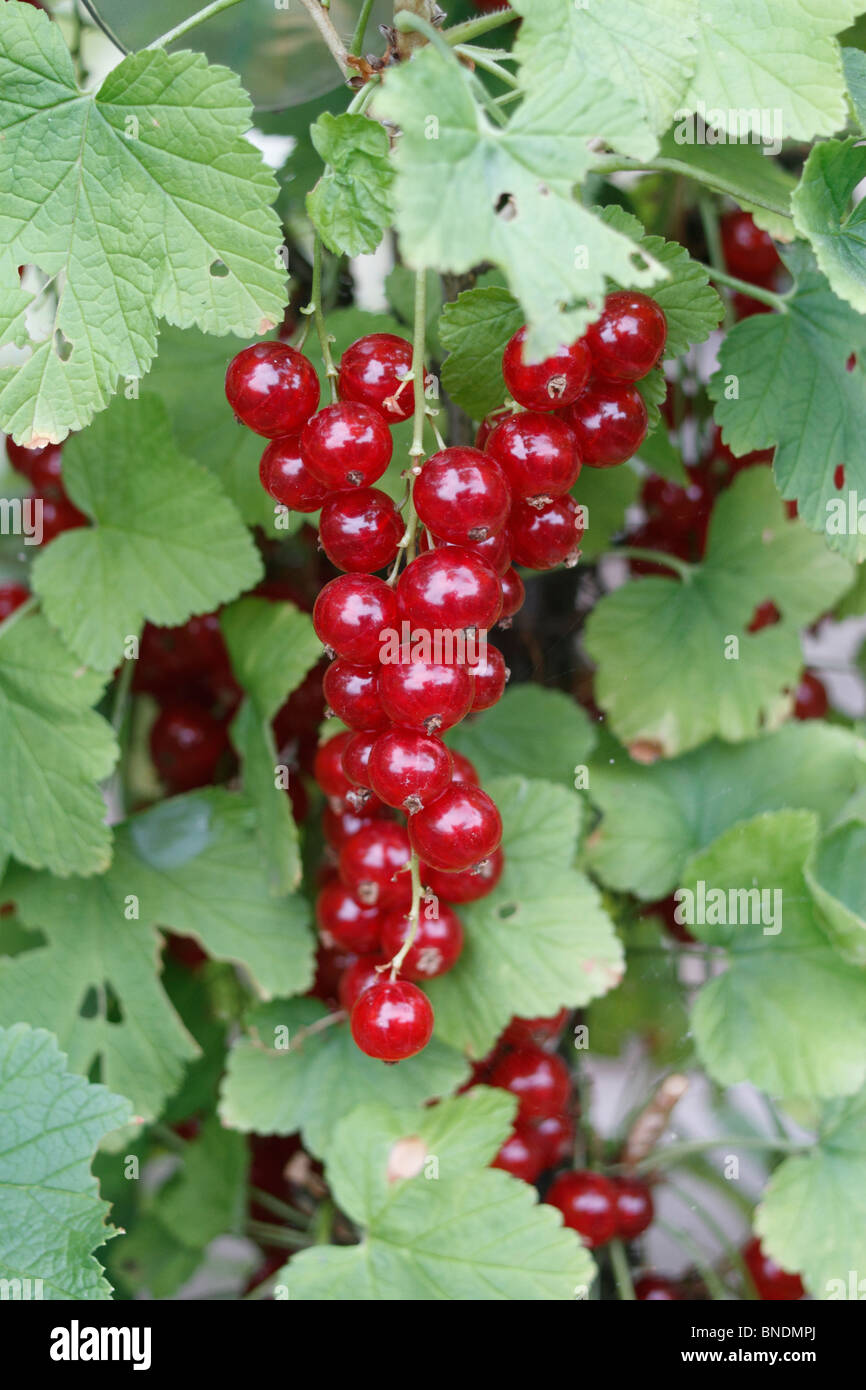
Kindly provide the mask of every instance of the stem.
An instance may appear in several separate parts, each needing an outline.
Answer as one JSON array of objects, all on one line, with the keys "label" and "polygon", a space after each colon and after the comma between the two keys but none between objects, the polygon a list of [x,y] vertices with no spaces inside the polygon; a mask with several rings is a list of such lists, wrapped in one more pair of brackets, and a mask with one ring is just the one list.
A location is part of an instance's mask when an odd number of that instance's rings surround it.
[{"label": "stem", "polygon": [[662,565],[675,571],[684,582],[689,582],[694,571],[697,567],[676,557],[658,551],[636,547],[622,546],[609,553],[628,558],[643,559]]},{"label": "stem", "polygon": [[390,963],[391,967],[390,980],[396,979],[416,936],[420,918],[421,893],[420,864],[417,853],[413,853],[410,860],[410,870],[412,885],[412,900],[409,919],[410,923],[408,934],[399,952],[395,955]]},{"label": "stem", "polygon": [[257,1203],[288,1224],[305,1229],[309,1224],[308,1220],[302,1214],[269,1193],[252,1185],[249,1190],[250,1197]]},{"label": "stem", "polygon": [[610,1241],[608,1245],[613,1272],[620,1300],[635,1301],[636,1296],[624,1244],[621,1239],[616,1238]]},{"label": "stem", "polygon": [[712,1266],[705,1260],[699,1246],[689,1233],[674,1226],[656,1216],[655,1226],[666,1233],[689,1252],[697,1270],[715,1301],[731,1301],[731,1294]]},{"label": "stem", "polygon": [[316,0],[301,0],[301,3],[310,15],[320,34],[344,77],[348,76],[350,70],[347,61],[347,51],[335,28],[325,8]]},{"label": "stem", "polygon": [[519,83],[516,77],[494,60],[488,57],[483,49],[460,45],[455,47],[455,52],[470,59],[477,67],[496,77],[511,88],[519,89]]},{"label": "stem", "polygon": [[406,525],[388,581],[392,585],[396,580],[403,554],[408,554],[410,558],[414,558],[416,532],[418,519],[413,500],[412,470],[424,453],[423,433],[427,407],[425,392],[426,289],[426,269],[416,271],[415,282],[413,327],[413,347],[411,373],[414,405],[412,442],[409,450],[410,460],[407,501],[408,507]]},{"label": "stem", "polygon": [[313,267],[310,303],[300,312],[312,315],[315,323],[324,365],[328,379],[331,403],[337,403],[337,390],[336,386],[337,370],[333,362],[322,309],[322,293],[321,289],[323,248],[320,238],[317,234],[314,244]]},{"label": "stem", "polygon": [[766,304],[780,312],[787,312],[787,306],[784,298],[774,292],[752,284],[730,274],[726,271],[704,265],[699,261],[693,262],[704,269],[710,278],[737,291]]},{"label": "stem", "polygon": [[130,659],[124,659],[122,669],[116,685],[112,710],[111,723],[115,733],[119,734],[126,716],[131,685],[135,667],[135,662]]},{"label": "stem", "polygon": [[364,0],[348,50],[349,55],[357,57],[361,55],[366,30],[374,0]]},{"label": "stem", "polygon": [[313,1243],[318,1245],[331,1243],[334,1221],[336,1213],[333,1202],[326,1198],[317,1209],[313,1221],[312,1229]]},{"label": "stem", "polygon": [[[707,171],[672,158],[661,156],[654,160],[642,161],[626,157],[615,156],[601,161],[593,166],[594,172],[605,175],[617,172],[665,172],[678,174],[710,188],[717,192],[725,193],[739,202],[743,199],[742,190],[732,181],[714,176]],[[748,201],[786,218],[791,219],[790,207],[757,195],[749,190]]]},{"label": "stem", "polygon": [[307,1248],[311,1243],[309,1237],[302,1233],[264,1222],[249,1220],[246,1224],[246,1230],[249,1235],[265,1244],[279,1246],[291,1249]]},{"label": "stem", "polygon": [[658,1149],[632,1167],[635,1172],[650,1171],[660,1166],[676,1165],[682,1160],[712,1149],[751,1149],[793,1154],[803,1154],[809,1152],[809,1146],[792,1140],[784,1140],[770,1136],[751,1136],[747,1135],[676,1142]]},{"label": "stem", "polygon": [[400,33],[407,33],[414,32],[422,35],[440,51],[441,55],[450,61],[455,57],[440,31],[436,29],[424,18],[409,11],[401,10],[394,18],[394,28]]},{"label": "stem", "polygon": [[347,108],[347,114],[363,114],[373,97],[382,80],[377,76],[370,79],[355,95]]},{"label": "stem", "polygon": [[723,269],[724,265],[718,215],[716,206],[711,197],[702,191],[699,196],[698,201],[700,215],[708,250],[710,262],[715,269]]},{"label": "stem", "polygon": [[503,9],[499,11],[477,17],[442,31],[443,40],[452,46],[464,43],[517,20],[518,16],[503,2]]},{"label": "stem", "polygon": [[217,14],[240,2],[240,0],[211,0],[213,2],[180,23],[172,29],[150,43],[145,51],[164,48],[169,44]]}]

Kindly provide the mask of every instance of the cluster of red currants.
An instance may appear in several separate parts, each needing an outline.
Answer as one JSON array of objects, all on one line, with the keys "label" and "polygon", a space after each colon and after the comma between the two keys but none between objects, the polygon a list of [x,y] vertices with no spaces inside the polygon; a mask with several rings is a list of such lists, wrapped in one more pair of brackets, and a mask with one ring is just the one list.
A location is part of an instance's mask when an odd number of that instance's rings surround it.
[{"label": "cluster of red currants", "polygon": [[7,457],[11,466],[28,480],[32,487],[32,500],[41,502],[42,545],[46,545],[62,532],[89,525],[89,520],[69,499],[63,486],[62,469],[62,445],[52,444],[30,449],[17,444],[9,437],[6,441]]}]

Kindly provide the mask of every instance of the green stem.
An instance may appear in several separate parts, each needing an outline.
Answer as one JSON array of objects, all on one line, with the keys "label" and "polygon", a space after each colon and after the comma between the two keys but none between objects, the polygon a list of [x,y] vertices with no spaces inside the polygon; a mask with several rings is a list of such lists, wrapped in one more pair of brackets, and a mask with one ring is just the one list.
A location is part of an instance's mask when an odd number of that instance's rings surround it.
[{"label": "green stem", "polygon": [[719,1243],[732,1267],[736,1268],[745,1285],[751,1292],[751,1297],[757,1296],[750,1274],[740,1251],[729,1239],[726,1233],[705,1206],[695,1198],[693,1194],[680,1188],[675,1184],[666,1181],[665,1190],[671,1193],[691,1211],[695,1213],[710,1233]]},{"label": "green stem", "polygon": [[121,672],[116,684],[112,709],[111,723],[115,733],[119,734],[126,716],[129,701],[129,697],[135,666],[135,661],[131,659],[124,659]]},{"label": "green stem", "polygon": [[766,304],[780,312],[787,312],[787,306],[784,298],[774,292],[752,284],[715,267],[703,265],[699,260],[693,263],[704,269],[710,278],[730,288]]},{"label": "green stem", "polygon": [[396,979],[417,934],[420,918],[421,895],[422,887],[420,877],[420,863],[417,853],[413,852],[410,861],[410,870],[412,886],[412,899],[409,917],[409,930],[400,951],[391,959],[391,980]]},{"label": "green stem", "polygon": [[395,583],[403,554],[414,558],[416,532],[418,519],[413,500],[413,470],[424,453],[423,433],[427,407],[425,391],[426,299],[426,269],[416,271],[415,282],[413,327],[413,347],[411,373],[414,406],[413,417],[413,436],[409,451],[410,462],[406,525],[388,581],[389,585]]},{"label": "green stem", "polygon": [[363,4],[348,50],[349,55],[357,57],[361,55],[367,26],[373,5],[375,0],[364,0]]},{"label": "green stem", "polygon": [[269,1193],[252,1185],[249,1190],[250,1197],[255,1200],[256,1204],[263,1207],[287,1224],[304,1229],[309,1225],[309,1219],[302,1214]]},{"label": "green stem", "polygon": [[[653,160],[641,161],[627,157],[616,156],[601,161],[593,166],[594,172],[605,175],[617,172],[662,172],[678,174],[713,190],[731,196],[739,203],[745,195],[735,182],[711,174],[707,171],[676,159],[661,156]],[[748,201],[776,214],[791,219],[790,207],[758,195],[749,189]]]},{"label": "green stem", "polygon": [[381,83],[381,79],[377,76],[370,79],[355,95],[347,108],[347,114],[363,114],[375,94],[378,87]]},{"label": "green stem", "polygon": [[318,1245],[331,1243],[334,1221],[336,1210],[333,1203],[330,1199],[324,1199],[317,1209],[314,1218],[311,1232],[313,1239],[313,1243]]},{"label": "green stem", "polygon": [[241,0],[212,0],[212,3],[208,5],[147,45],[147,50],[151,50],[164,48],[194,28],[205,22],[217,14],[237,4]]},{"label": "green stem", "polygon": [[502,10],[477,17],[442,31],[442,36],[445,42],[453,46],[467,42],[517,20],[518,16],[505,4]]},{"label": "green stem", "polygon": [[679,574],[684,582],[689,582],[696,567],[676,557],[655,550],[636,547],[622,546],[609,553],[622,557],[646,560],[669,568]]},{"label": "green stem", "polygon": [[710,260],[714,269],[724,269],[724,264],[717,208],[711,197],[703,191],[698,196],[698,205]]},{"label": "green stem", "polygon": [[460,45],[455,47],[454,51],[460,55],[467,57],[479,68],[494,76],[511,88],[519,89],[519,83],[516,77],[499,63],[487,56],[483,49]]},{"label": "green stem", "polygon": [[337,369],[333,362],[322,306],[322,267],[323,249],[320,237],[316,236],[314,246],[312,282],[310,303],[302,309],[303,313],[312,315],[315,323],[324,365],[328,379],[331,403],[337,403]]},{"label": "green stem", "polygon": [[716,1301],[731,1301],[730,1292],[711,1265],[706,1261],[699,1246],[689,1233],[657,1217],[653,1225],[663,1231],[689,1252],[696,1268],[712,1297]]},{"label": "green stem", "polygon": [[262,1243],[292,1249],[306,1248],[312,1243],[307,1235],[272,1224],[253,1220],[249,1220],[246,1224],[246,1230],[249,1235]]},{"label": "green stem", "polygon": [[792,1140],[785,1141],[771,1136],[747,1136],[739,1136],[683,1141],[658,1148],[635,1166],[635,1171],[651,1171],[662,1166],[674,1165],[685,1159],[708,1150],[723,1149],[734,1151],[741,1149],[750,1149],[791,1154],[803,1154],[809,1152],[809,1146]]},{"label": "green stem", "polygon": [[608,1245],[612,1268],[620,1300],[635,1301],[636,1296],[625,1247],[621,1239],[616,1238],[610,1241]]},{"label": "green stem", "polygon": [[443,57],[450,61],[454,56],[451,49],[445,41],[441,32],[421,16],[415,14],[409,11],[401,10],[394,18],[394,28],[401,33],[415,32],[422,35],[439,50]]}]

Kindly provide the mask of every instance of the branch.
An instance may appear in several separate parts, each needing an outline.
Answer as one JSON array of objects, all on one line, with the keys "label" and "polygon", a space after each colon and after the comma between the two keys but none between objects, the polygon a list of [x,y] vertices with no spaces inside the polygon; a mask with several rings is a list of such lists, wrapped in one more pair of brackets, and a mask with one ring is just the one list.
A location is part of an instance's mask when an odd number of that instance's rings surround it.
[{"label": "branch", "polygon": [[349,77],[350,69],[347,60],[347,50],[342,40],[339,36],[327,12],[317,0],[300,0],[303,6],[309,14],[345,78]]}]

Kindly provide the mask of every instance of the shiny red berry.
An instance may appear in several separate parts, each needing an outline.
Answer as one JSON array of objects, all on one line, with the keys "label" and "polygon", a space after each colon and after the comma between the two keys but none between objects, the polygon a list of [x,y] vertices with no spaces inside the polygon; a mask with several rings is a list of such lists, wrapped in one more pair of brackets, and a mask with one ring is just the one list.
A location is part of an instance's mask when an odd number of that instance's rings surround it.
[{"label": "shiny red berry", "polygon": [[303,463],[300,452],[299,436],[295,434],[274,440],[268,445],[262,455],[259,470],[260,481],[266,492],[276,501],[290,509],[302,513],[311,513],[320,509],[328,494],[328,490],[309,471]]},{"label": "shiny red berry", "polygon": [[[506,526],[500,531],[482,540],[465,542],[462,547],[476,554],[486,561],[496,572],[500,576],[504,575],[511,563],[511,555],[510,534]],[[430,534],[426,529],[422,529],[418,541],[418,553],[422,554],[449,544],[440,537]]]},{"label": "shiny red berry", "polygon": [[617,1222],[617,1233],[623,1240],[633,1240],[643,1233],[652,1223],[654,1212],[652,1196],[648,1185],[638,1179],[621,1177],[614,1180],[616,1195],[615,1199]]},{"label": "shiny red berry", "polygon": [[467,869],[487,858],[498,848],[502,837],[501,817],[492,799],[480,788],[468,783],[453,783],[437,800],[410,817],[409,834],[413,847],[425,863],[446,872],[454,872]]},{"label": "shiny red berry", "polygon": [[761,1300],[768,1301],[794,1301],[803,1297],[805,1291],[799,1275],[785,1271],[763,1251],[759,1238],[754,1236],[743,1249],[743,1257]]},{"label": "shiny red berry", "polygon": [[478,662],[472,664],[471,669],[474,685],[474,694],[471,710],[475,712],[487,709],[496,704],[503,694],[510,674],[500,650],[486,643]]},{"label": "shiny red berry", "polygon": [[504,1142],[490,1166],[503,1170],[529,1184],[534,1184],[546,1166],[545,1162],[544,1147],[533,1129],[527,1125],[518,1124]]},{"label": "shiny red berry", "polygon": [[796,690],[793,714],[795,718],[801,721],[824,718],[828,711],[829,703],[826,689],[818,677],[808,671],[804,671]]},{"label": "shiny red berry", "polygon": [[514,1047],[539,1047],[556,1039],[564,1027],[568,1017],[568,1010],[564,1007],[554,1016],[526,1018],[514,1016],[502,1036],[503,1041]]},{"label": "shiny red berry", "polygon": [[742,211],[730,211],[721,218],[722,251],[725,264],[731,273],[748,281],[765,282],[780,267],[780,260],[774,244],[769,234],[758,227],[749,213]]},{"label": "shiny red berry", "polygon": [[[414,981],[421,981],[439,976],[449,971],[460,957],[464,941],[463,927],[457,915],[444,903],[438,904],[438,915],[428,918],[423,902],[414,939],[401,967],[401,974]],[[389,959],[397,956],[410,931],[410,912],[398,909],[385,914],[380,938],[382,950]]]},{"label": "shiny red berry", "polygon": [[385,663],[380,666],[379,689],[382,706],[388,718],[396,724],[422,729],[430,735],[453,727],[469,712],[474,696],[474,680],[467,666],[450,662],[413,659],[408,649],[403,649],[400,660]]},{"label": "shiny red berry", "polygon": [[349,1014],[361,993],[388,978],[384,972],[377,970],[377,966],[386,964],[386,957],[380,953],[362,955],[346,968],[340,976],[338,984],[338,999],[341,1006]]},{"label": "shiny red berry", "polygon": [[458,751],[450,750],[452,761],[452,770],[451,779],[455,782],[468,783],[479,786],[480,780],[477,771],[470,759]]},{"label": "shiny red berry", "polygon": [[387,815],[387,808],[376,797],[368,797],[357,807],[348,804],[337,809],[331,806],[326,806],[322,820],[323,834],[328,845],[339,853],[344,844],[355,836],[362,828]]},{"label": "shiny red berry", "polygon": [[89,525],[89,518],[76,507],[68,498],[64,497],[58,499],[46,497],[42,501],[41,513],[42,533],[41,545],[47,545],[62,533]]},{"label": "shiny red berry", "polygon": [[510,417],[497,426],[487,442],[487,452],[498,463],[508,479],[514,499],[543,498],[551,500],[570,491],[579,476],[580,463],[575,436],[563,420],[551,414],[527,411]]},{"label": "shiny red berry", "polygon": [[660,1275],[648,1273],[640,1276],[634,1283],[635,1298],[639,1301],[679,1301],[681,1297],[676,1284],[672,1280]]},{"label": "shiny red berry", "polygon": [[517,403],[530,410],[549,411],[568,404],[577,398],[587,382],[591,365],[591,357],[586,343],[581,339],[567,347],[561,347],[552,355],[538,363],[528,363],[523,352],[527,330],[523,326],[509,341],[503,354],[502,370],[508,391]]},{"label": "shiny red berry", "polygon": [[[380,736],[380,732],[375,730],[364,730],[352,734],[342,753],[342,765],[344,773],[354,788],[370,789],[369,762],[370,754],[375,743]],[[349,792],[349,803],[362,806],[367,797],[359,800]]]},{"label": "shiny red berry", "polygon": [[502,603],[501,620],[510,620],[521,608],[525,599],[525,587],[519,575],[513,568],[509,568],[502,578]]},{"label": "shiny red berry", "polygon": [[398,606],[394,591],[381,579],[370,574],[346,573],[332,580],[321,590],[313,609],[313,622],[316,633],[322,642],[339,656],[358,664],[375,664],[379,660],[382,643],[388,632],[394,630],[398,622]]},{"label": "shiny red berry", "polygon": [[377,666],[356,664],[338,657],[326,670],[323,681],[323,688],[328,707],[352,730],[367,730],[385,728],[388,723],[388,717],[383,708],[379,694],[379,670]]},{"label": "shiny red berry", "polygon": [[555,1167],[570,1158],[573,1152],[575,1135],[573,1122],[567,1114],[544,1116],[535,1123],[535,1132],[543,1150],[544,1164],[545,1169]]},{"label": "shiny red berry", "polygon": [[345,841],[339,853],[339,877],[357,900],[367,906],[392,907],[408,907],[411,902],[411,879],[407,870],[411,854],[408,835],[405,828],[384,820],[376,820],[362,826],[352,838]]},{"label": "shiny red berry", "polygon": [[402,808],[411,814],[438,797],[450,784],[452,772],[452,755],[439,739],[417,728],[397,726],[378,735],[371,749],[367,771],[370,786],[378,797],[389,806]]},{"label": "shiny red berry", "polygon": [[29,464],[28,475],[37,496],[56,500],[65,499],[62,476],[62,446],[55,445],[32,451],[33,457]]},{"label": "shiny red berry", "polygon": [[276,438],[297,432],[317,409],[320,395],[319,382],[312,364],[300,352],[285,343],[270,341],[255,344],[242,350],[234,358],[227,369],[225,386],[227,399],[237,419],[257,434],[270,438]]},{"label": "shiny red berry", "polygon": [[376,488],[358,488],[329,495],[322,506],[319,531],[322,547],[329,560],[340,570],[371,573],[390,565],[396,556],[404,528],[393,500]]},{"label": "shiny red berry", "polygon": [[426,864],[421,865],[421,877],[423,885],[438,898],[451,903],[461,904],[478,900],[489,894],[499,881],[504,867],[504,854],[499,847],[479,864],[465,870],[455,872],[441,871]]},{"label": "shiny red berry", "polygon": [[646,405],[637,387],[630,383],[610,381],[595,377],[575,403],[564,411],[562,417],[575,434],[579,455],[584,466],[609,467],[624,462],[636,453],[646,436],[648,421]]},{"label": "shiny red berry", "polygon": [[316,900],[315,910],[318,929],[347,951],[360,955],[378,950],[383,916],[378,906],[363,906],[339,879],[333,879],[319,890]]},{"label": "shiny red berry", "polygon": [[329,799],[342,803],[351,790],[353,785],[343,769],[342,756],[352,737],[351,731],[340,731],[319,745],[316,751],[313,764],[313,775],[317,784]]},{"label": "shiny red berry", "polygon": [[512,540],[513,563],[539,570],[551,569],[562,563],[570,566],[576,563],[583,534],[582,512],[573,498],[565,495],[539,507],[524,501],[517,503],[512,510],[510,521]]},{"label": "shiny red berry", "polygon": [[482,541],[502,531],[507,519],[511,501],[511,493],[505,474],[493,459],[475,449],[458,446],[444,449],[432,456],[424,465],[414,484],[413,498],[418,517],[436,536],[458,545],[474,541]]},{"label": "shiny red berry", "polygon": [[12,582],[0,584],[0,622],[6,619],[24,603],[29,599],[31,593],[25,586]]},{"label": "shiny red berry", "polygon": [[522,1047],[507,1053],[492,1069],[489,1081],[491,1086],[508,1090],[519,1101],[518,1120],[526,1121],[563,1112],[568,1099],[570,1090],[570,1075],[564,1062],[557,1056],[536,1047]]},{"label": "shiny red berry", "polygon": [[513,412],[507,407],[503,406],[489,413],[482,421],[477,430],[475,442],[475,448],[484,452],[490,436],[497,426],[505,419],[510,417]]},{"label": "shiny red berry", "polygon": [[383,981],[362,992],[353,1007],[350,1023],[353,1038],[360,1050],[369,1056],[387,1062],[398,1062],[419,1053],[429,1042],[434,1026],[433,1011],[427,996],[415,985],[407,980]]},{"label": "shiny red berry", "polygon": [[617,1234],[617,1222],[615,1204],[615,1188],[611,1181],[601,1174],[589,1171],[565,1172],[555,1179],[544,1200],[561,1211],[565,1225],[578,1232],[584,1244],[591,1249],[603,1245]]},{"label": "shiny red berry", "polygon": [[378,410],[390,425],[410,418],[414,409],[414,395],[413,382],[406,379],[412,369],[412,345],[404,339],[390,333],[375,333],[356,340],[343,354],[339,367],[338,388],[341,400],[361,403]]},{"label": "shiny red berry", "polygon": [[324,486],[330,489],[341,490],[353,487],[367,487],[378,480],[386,470],[392,454],[392,438],[386,423],[380,414],[369,406],[351,402],[327,405],[307,422],[300,434],[301,456],[308,471]]},{"label": "shiny red berry", "polygon": [[401,574],[397,587],[401,609],[413,628],[431,634],[472,629],[487,630],[498,620],[502,604],[502,587],[499,577],[489,564],[478,555],[464,548],[449,545],[418,556]]},{"label": "shiny red berry", "polygon": [[155,766],[162,780],[173,790],[180,791],[193,789],[211,782],[220,759],[229,745],[225,725],[218,721],[205,709],[190,703],[178,703],[162,709],[150,732],[150,751]]},{"label": "shiny red berry", "polygon": [[664,313],[655,300],[636,291],[620,291],[607,296],[602,314],[587,330],[586,338],[592,357],[594,371],[604,378],[631,382],[644,377],[659,361],[663,353],[667,335],[667,322]]}]

